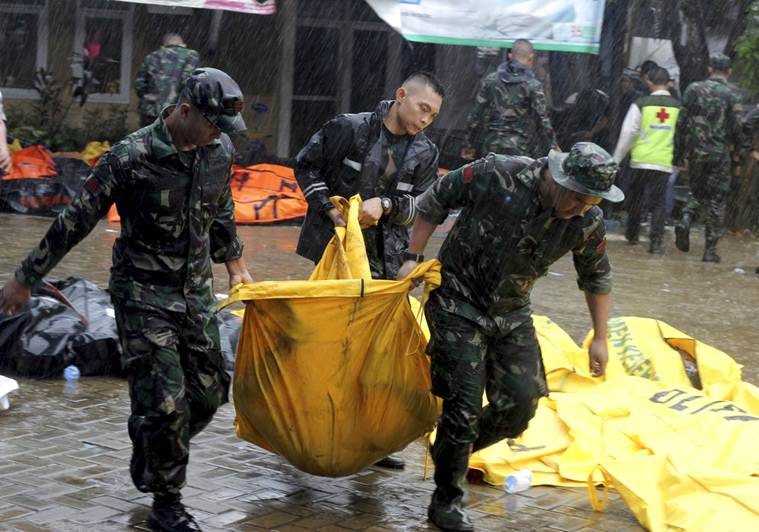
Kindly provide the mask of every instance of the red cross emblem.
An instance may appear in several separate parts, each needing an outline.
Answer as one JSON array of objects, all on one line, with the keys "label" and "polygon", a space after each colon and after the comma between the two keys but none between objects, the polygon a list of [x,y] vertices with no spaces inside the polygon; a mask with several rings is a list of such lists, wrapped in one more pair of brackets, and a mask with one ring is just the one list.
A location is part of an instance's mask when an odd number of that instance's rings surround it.
[{"label": "red cross emblem", "polygon": [[666,111],[665,108],[661,107],[659,111],[655,116],[660,119],[660,123],[664,123],[670,116]]}]

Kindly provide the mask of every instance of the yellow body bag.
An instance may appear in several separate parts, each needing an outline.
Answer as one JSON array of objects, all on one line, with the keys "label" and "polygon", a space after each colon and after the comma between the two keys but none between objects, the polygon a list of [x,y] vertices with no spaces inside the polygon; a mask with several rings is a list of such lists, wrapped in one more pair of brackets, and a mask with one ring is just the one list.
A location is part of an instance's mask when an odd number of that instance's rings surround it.
[{"label": "yellow body bag", "polygon": [[[567,486],[604,484],[617,490],[643,526],[651,530],[759,530],[759,456],[755,449],[759,436],[759,388],[741,380],[741,366],[723,352],[698,341],[663,322],[647,318],[630,317],[609,319],[607,342],[610,358],[604,378],[593,378],[588,371],[588,348],[593,333],[588,334],[582,349],[561,329],[546,317],[533,317],[545,364],[550,396],[541,400],[536,415],[522,436],[500,442],[471,456],[470,467],[483,471],[486,481],[500,486],[507,475],[525,467],[533,470],[533,484]],[[694,389],[683,364],[683,354],[695,362],[703,389]],[[589,491],[594,507],[603,508],[593,489]]]},{"label": "yellow body bag", "polygon": [[[432,395],[425,335],[413,312],[408,295],[410,281],[372,280],[357,212],[361,198],[333,200],[347,221],[347,228],[338,228],[309,281],[261,282],[235,287],[225,305],[239,300],[247,303],[238,346],[233,385],[237,434],[241,438],[280,455],[301,470],[316,475],[334,477],[350,475],[399,450],[431,429],[439,412],[438,400]],[[423,274],[429,291],[440,284],[440,263],[431,260],[419,266],[416,274]]]}]

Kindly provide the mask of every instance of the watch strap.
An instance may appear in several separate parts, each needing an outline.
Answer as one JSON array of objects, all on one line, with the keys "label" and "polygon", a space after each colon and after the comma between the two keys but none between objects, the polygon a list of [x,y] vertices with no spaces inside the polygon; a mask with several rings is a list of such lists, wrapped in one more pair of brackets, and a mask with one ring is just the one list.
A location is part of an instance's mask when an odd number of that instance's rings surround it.
[{"label": "watch strap", "polygon": [[414,254],[407,251],[404,251],[403,255],[402,257],[404,261],[413,261],[418,262],[420,263],[424,261],[424,255],[422,254]]}]

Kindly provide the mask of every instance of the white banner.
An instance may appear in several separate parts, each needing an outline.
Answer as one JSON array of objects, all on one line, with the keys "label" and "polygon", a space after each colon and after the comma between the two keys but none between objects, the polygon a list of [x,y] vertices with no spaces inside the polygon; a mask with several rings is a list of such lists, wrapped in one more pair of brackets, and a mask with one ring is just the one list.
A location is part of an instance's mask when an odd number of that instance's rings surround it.
[{"label": "white banner", "polygon": [[216,9],[247,13],[252,14],[272,14],[276,13],[276,0],[118,0],[137,3],[176,7]]},{"label": "white banner", "polygon": [[497,47],[507,47],[518,38],[530,39],[537,50],[598,53],[605,4],[604,0],[366,0],[380,17],[410,41],[445,44]]}]

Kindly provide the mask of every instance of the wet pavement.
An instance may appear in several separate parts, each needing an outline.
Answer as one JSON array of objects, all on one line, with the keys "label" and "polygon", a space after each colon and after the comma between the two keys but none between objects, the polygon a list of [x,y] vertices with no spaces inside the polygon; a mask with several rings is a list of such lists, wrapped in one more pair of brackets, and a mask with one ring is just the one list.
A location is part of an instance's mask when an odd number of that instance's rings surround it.
[{"label": "wet pavement", "polygon": [[[107,378],[84,378],[76,382],[20,380],[21,390],[11,396],[11,409],[0,413],[0,530],[102,531],[143,528],[151,499],[132,487],[127,468],[131,448],[126,431],[128,395],[125,381]],[[402,474],[373,468],[343,479],[326,479],[303,474],[276,456],[237,439],[232,429],[234,406],[225,405],[208,428],[193,441],[185,500],[206,530],[267,530],[290,531],[317,530],[427,530],[426,507],[433,485],[431,479],[423,480],[424,446],[419,440],[402,453],[409,466]],[[645,245],[629,246],[619,234],[610,236],[609,250],[615,273],[612,316],[644,316],[658,318],[724,351],[745,365],[744,379],[759,385],[759,330],[755,327],[759,296],[759,277],[752,272],[759,263],[759,242],[748,237],[728,236],[721,247],[722,265],[700,263],[703,240],[696,234],[690,254],[676,252],[670,233],[664,257],[648,255]],[[621,499],[614,494],[605,514],[593,513],[584,490],[540,487],[518,495],[505,495],[501,489],[473,483],[469,504],[479,530],[641,530]],[[293,254],[298,227],[242,227],[239,232],[246,243],[245,256],[255,279],[301,279],[309,275],[311,264]],[[570,257],[556,263],[548,276],[538,282],[533,297],[535,312],[548,315],[580,342],[590,326],[582,292],[577,291]],[[52,277],[81,276],[106,286],[110,264],[110,249],[119,227],[102,223],[54,271]],[[0,214],[0,284],[5,282],[23,256],[45,231],[51,219]],[[214,267],[218,292],[226,291],[226,274],[222,265]],[[427,253],[431,257],[443,239],[436,238]]]}]

